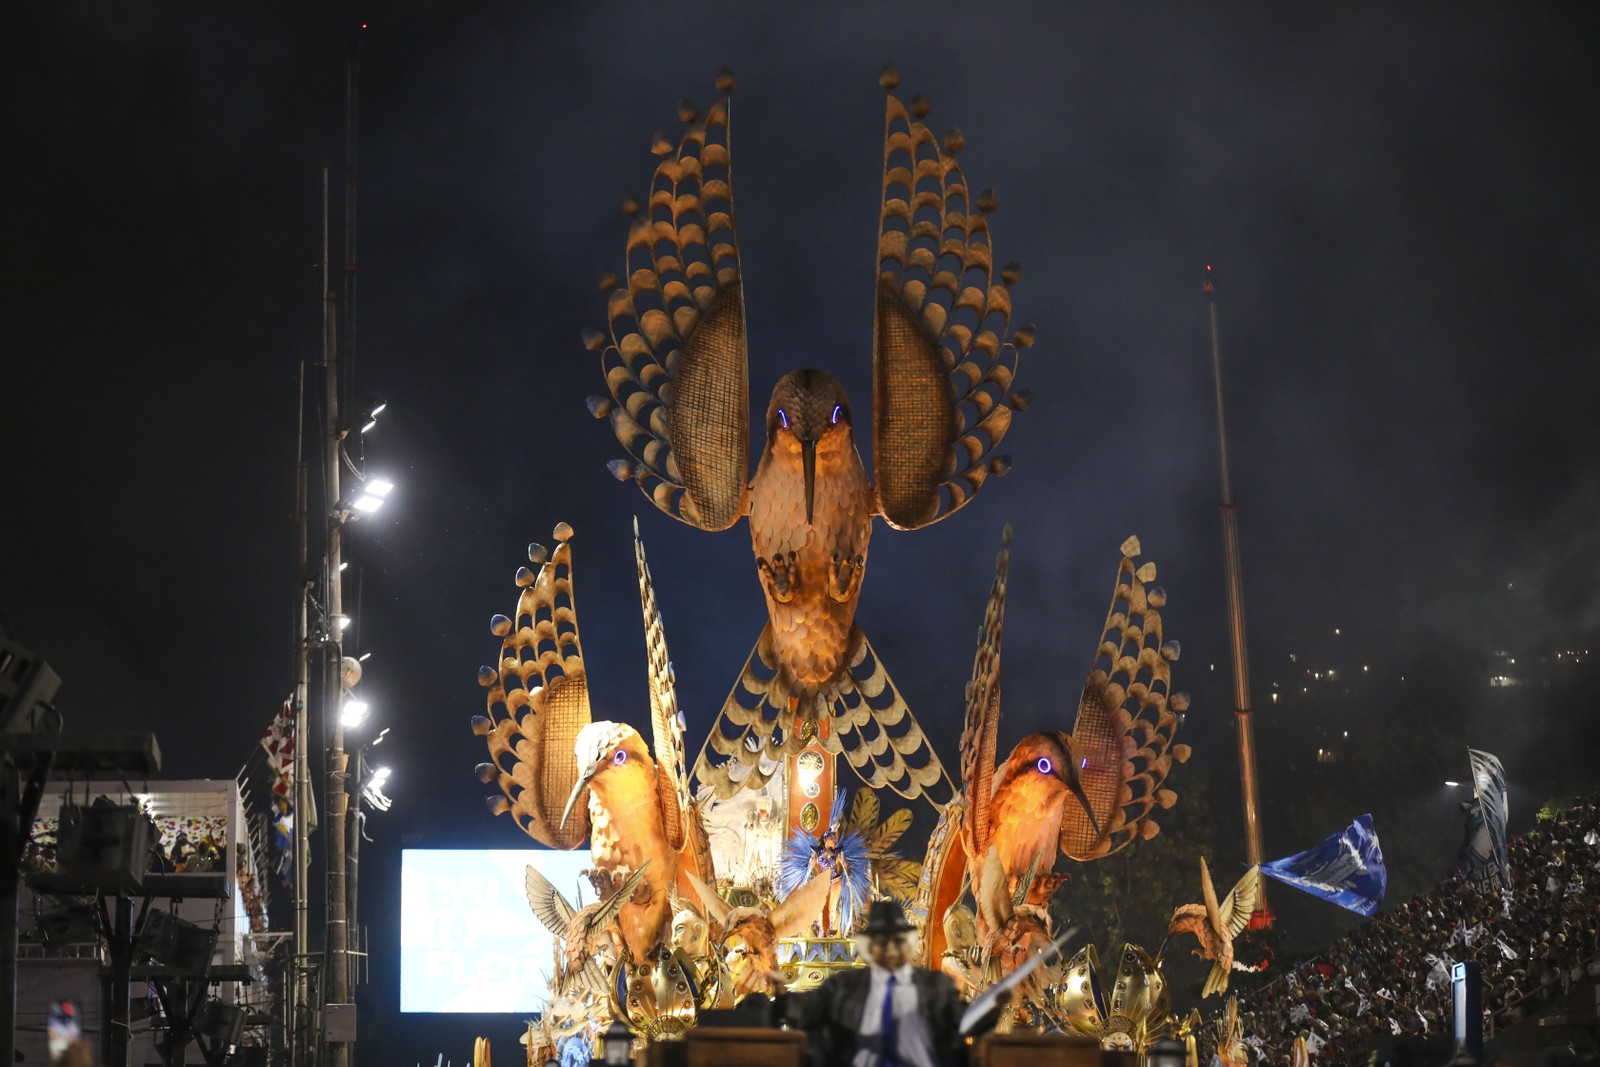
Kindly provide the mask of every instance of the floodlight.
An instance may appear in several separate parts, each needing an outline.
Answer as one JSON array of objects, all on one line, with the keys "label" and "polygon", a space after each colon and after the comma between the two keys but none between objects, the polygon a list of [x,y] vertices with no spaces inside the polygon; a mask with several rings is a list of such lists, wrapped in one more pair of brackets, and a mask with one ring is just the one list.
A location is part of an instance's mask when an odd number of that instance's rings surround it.
[{"label": "floodlight", "polygon": [[347,569],[349,565],[348,561],[341,561],[339,565],[338,569],[341,573]]},{"label": "floodlight", "polygon": [[387,406],[386,402],[374,401],[363,416],[362,423],[359,433],[365,434],[377,425],[377,417]]},{"label": "floodlight", "polygon": [[352,508],[363,513],[371,514],[380,509],[384,503],[382,497],[363,492],[351,504]]},{"label": "floodlight", "polygon": [[332,616],[332,618],[341,632],[350,626],[351,622],[350,617],[342,614]]},{"label": "floodlight", "polygon": [[357,658],[358,662],[364,663],[371,657],[372,653],[370,650],[361,654]]},{"label": "floodlight", "polygon": [[359,727],[367,718],[371,709],[367,702],[356,699],[345,699],[341,711],[341,725],[347,728]]},{"label": "floodlight", "polygon": [[377,497],[386,497],[390,491],[394,488],[394,484],[389,480],[379,477],[374,477],[367,480],[364,486],[366,492]]},{"label": "floodlight", "polygon": [[1459,782],[1447,780],[1444,785],[1449,788],[1455,788],[1459,787]]},{"label": "floodlight", "polygon": [[387,811],[392,805],[392,799],[384,793],[383,788],[390,775],[390,767],[376,767],[361,787],[361,798],[376,811]]}]

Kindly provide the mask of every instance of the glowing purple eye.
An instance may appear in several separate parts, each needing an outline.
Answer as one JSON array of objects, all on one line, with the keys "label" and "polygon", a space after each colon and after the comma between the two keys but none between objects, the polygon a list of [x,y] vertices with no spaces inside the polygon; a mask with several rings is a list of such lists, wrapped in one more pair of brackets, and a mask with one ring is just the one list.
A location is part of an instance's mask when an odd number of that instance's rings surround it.
[{"label": "glowing purple eye", "polygon": [[785,429],[789,429],[789,422],[786,413],[783,409],[778,409],[778,416],[782,427]]},{"label": "glowing purple eye", "polygon": [[842,405],[835,405],[831,415],[830,424],[837,424],[841,415]]},{"label": "glowing purple eye", "polygon": [[627,752],[620,750],[614,754],[613,761],[616,766],[622,766],[627,760]]},{"label": "glowing purple eye", "polygon": [[1040,757],[1037,761],[1036,766],[1040,773],[1047,775],[1053,773],[1053,762],[1047,757]]}]

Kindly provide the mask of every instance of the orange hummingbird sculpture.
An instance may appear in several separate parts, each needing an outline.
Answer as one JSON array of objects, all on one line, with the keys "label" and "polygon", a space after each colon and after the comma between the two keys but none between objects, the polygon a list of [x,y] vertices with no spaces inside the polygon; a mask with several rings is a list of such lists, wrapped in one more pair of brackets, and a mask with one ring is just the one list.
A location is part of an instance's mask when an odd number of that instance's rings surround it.
[{"label": "orange hummingbird sculpture", "polygon": [[[958,130],[936,140],[925,124],[927,102],[918,96],[908,109],[894,93],[899,77],[890,67],[879,81],[888,93],[874,329],[873,478],[855,449],[853,409],[839,381],[820,370],[797,370],[778,381],[766,410],[762,455],[749,480],[750,405],[742,281],[731,190],[728,98],[715,102],[702,121],[687,103],[679,115],[689,126],[676,146],[659,134],[653,149],[660,157],[645,206],[631,199],[624,204],[635,217],[627,242],[627,278],[609,299],[610,338],[592,330],[586,343],[599,352],[611,397],[589,400],[633,458],[610,465],[618,479],[635,481],[663,513],[705,530],[724,530],[747,515],[768,619],[697,764],[695,775],[722,797],[767,782],[776,756],[802,745],[796,723],[833,717],[827,741],[868,784],[915,798],[949,778],[855,621],[874,515],[907,531],[929,525],[959,509],[1010,462],[995,452],[1026,395],[1010,392],[1019,350],[1032,343],[1031,327],[1008,336],[1015,264],[995,271],[985,215],[995,208],[992,192],[972,198],[955,156],[965,143]],[[732,92],[732,75],[719,75],[718,92]]]},{"label": "orange hummingbird sculpture", "polygon": [[[987,942],[1000,909],[991,906],[987,918],[981,902],[1025,890],[1017,903],[1043,909],[1065,876],[1051,873],[1059,853],[1079,863],[1099,858],[1157,832],[1152,810],[1171,807],[1177,796],[1163,785],[1172,763],[1188,759],[1188,746],[1172,743],[1187,698],[1168,694],[1171,662],[1178,657],[1177,644],[1163,640],[1159,610],[1166,596],[1153,582],[1155,564],[1134,565],[1141,548],[1135,537],[1125,541],[1111,604],[1071,733],[1044,731],[1026,736],[997,768],[1002,634],[1011,531],[1007,526],[966,693],[967,713],[961,744],[962,793],[944,811],[931,839],[914,911],[936,919],[957,903],[969,885],[978,901],[979,938]],[[941,958],[944,938],[935,921],[926,923],[924,962]]]},{"label": "orange hummingbird sculpture", "polygon": [[1169,923],[1168,939],[1186,933],[1193,934],[1199,943],[1194,955],[1214,962],[1202,989],[1202,998],[1225,993],[1234,959],[1233,941],[1247,926],[1255,910],[1260,888],[1260,868],[1252,865],[1220,904],[1205,860],[1202,856],[1200,862],[1203,903],[1183,905],[1175,909]]},{"label": "orange hummingbird sculpture", "polygon": [[644,873],[618,907],[616,922],[628,954],[640,961],[665,940],[672,891],[691,892],[687,871],[711,877],[710,852],[698,811],[688,796],[681,718],[662,625],[636,524],[635,555],[645,627],[654,744],[650,747],[631,725],[591,720],[586,674],[571,591],[570,525],[557,526],[554,554],[536,545],[529,552],[540,571],[518,570],[517,583],[523,588],[515,624],[504,615],[494,618],[491,629],[503,639],[500,669],[482,668],[479,680],[488,687],[489,715],[474,718],[474,730],[487,737],[492,761],[478,766],[480,779],[502,790],[488,802],[494,813],[512,812],[526,833],[550,847],[572,849],[589,839],[594,864],[610,881],[610,894],[618,893],[639,871]]}]

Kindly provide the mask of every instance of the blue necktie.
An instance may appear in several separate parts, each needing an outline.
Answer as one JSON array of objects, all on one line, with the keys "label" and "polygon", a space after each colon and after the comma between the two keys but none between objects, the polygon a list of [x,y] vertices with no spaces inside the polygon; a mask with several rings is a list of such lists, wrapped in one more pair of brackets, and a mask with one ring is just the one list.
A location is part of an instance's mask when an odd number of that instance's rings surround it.
[{"label": "blue necktie", "polygon": [[899,1067],[898,1050],[898,1034],[897,1023],[894,1012],[894,997],[897,979],[892,972],[888,980],[881,1013],[881,1029],[882,1051],[880,1059],[881,1067]]}]

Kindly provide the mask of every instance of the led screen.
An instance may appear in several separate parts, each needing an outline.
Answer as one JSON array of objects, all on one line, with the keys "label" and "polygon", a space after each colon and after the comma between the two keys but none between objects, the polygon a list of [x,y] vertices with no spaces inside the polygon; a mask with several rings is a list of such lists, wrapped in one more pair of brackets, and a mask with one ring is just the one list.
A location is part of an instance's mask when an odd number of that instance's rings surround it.
[{"label": "led screen", "polygon": [[401,1012],[534,1013],[544,1005],[553,958],[553,937],[529,910],[524,887],[526,867],[535,866],[576,907],[580,872],[591,865],[590,852],[527,850],[407,850],[402,852]]}]

